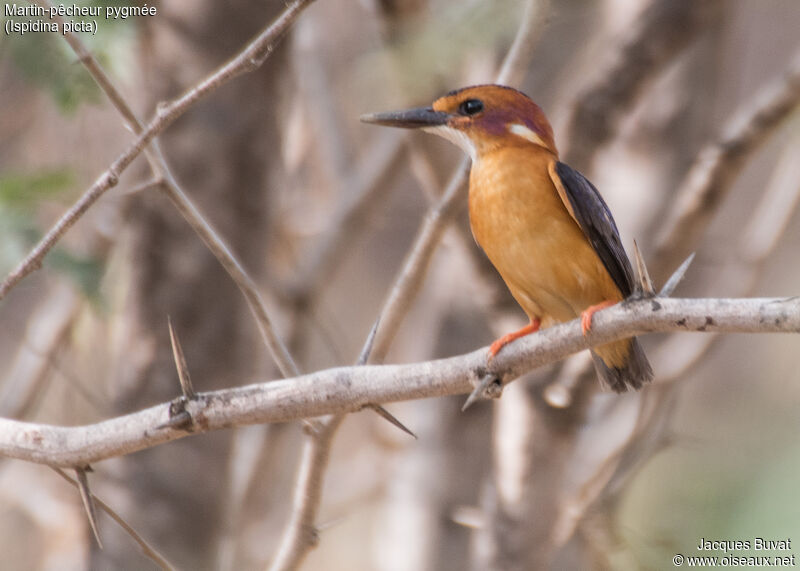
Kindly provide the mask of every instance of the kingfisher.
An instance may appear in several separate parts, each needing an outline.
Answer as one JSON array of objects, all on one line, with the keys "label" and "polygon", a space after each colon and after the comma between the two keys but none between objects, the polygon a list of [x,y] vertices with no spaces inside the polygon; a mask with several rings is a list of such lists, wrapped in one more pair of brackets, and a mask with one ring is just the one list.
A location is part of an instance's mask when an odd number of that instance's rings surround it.
[{"label": "kingfisher", "polygon": [[[385,126],[422,129],[450,140],[471,156],[469,184],[469,219],[474,238],[502,277],[509,291],[530,319],[528,325],[496,340],[489,348],[489,362],[506,345],[537,330],[580,317],[584,337],[590,332],[593,313],[630,297],[635,291],[632,268],[609,208],[594,185],[578,171],[559,161],[553,130],[540,107],[520,91],[503,85],[478,85],[455,90],[435,100],[431,106],[362,116],[361,121]],[[637,338],[628,338],[592,348],[591,353],[602,386],[618,392],[641,388],[654,374]]]}]

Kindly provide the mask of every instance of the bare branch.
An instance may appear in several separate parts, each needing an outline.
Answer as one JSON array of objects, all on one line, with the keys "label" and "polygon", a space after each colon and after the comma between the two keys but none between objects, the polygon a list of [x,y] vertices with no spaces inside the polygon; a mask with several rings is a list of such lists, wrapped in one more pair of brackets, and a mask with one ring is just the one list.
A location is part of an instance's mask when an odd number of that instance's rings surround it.
[{"label": "bare branch", "polygon": [[280,549],[270,567],[271,571],[296,570],[309,551],[318,543],[318,531],[315,524],[321,500],[323,479],[330,453],[330,445],[336,431],[344,418],[345,414],[336,414],[327,418],[315,428],[309,429],[312,431],[304,445],[299,474],[297,479],[291,517],[283,536]]},{"label": "bare branch", "polygon": [[155,116],[129,146],[113,162],[110,166],[45,235],[41,240],[5,279],[0,286],[0,300],[26,276],[41,267],[43,259],[66,232],[107,190],[117,185],[120,175],[156,136],[198,101],[238,75],[257,69],[298,16],[314,0],[295,0],[284,10],[280,16],[234,57],[177,99],[159,106]]},{"label": "bare branch", "polygon": [[242,292],[249,307],[254,316],[261,335],[279,369],[284,377],[299,375],[299,369],[281,338],[277,334],[270,318],[266,305],[255,282],[216,232],[188,198],[168,171],[165,164],[165,179],[164,189],[173,204],[189,223],[231,277]]},{"label": "bare branch", "polygon": [[[398,401],[469,393],[487,370],[485,348],[451,358],[413,364],[347,367],[324,370],[299,377],[198,394],[197,399],[187,402],[182,410],[191,416],[195,433],[248,424],[280,422],[359,410],[368,403]],[[507,383],[531,369],[559,360],[574,352],[629,336],[659,331],[740,332],[800,332],[800,297],[786,298],[699,299],[658,298],[626,302],[601,311],[594,315],[591,340],[584,338],[578,320],[552,327],[518,340],[493,359],[492,373]],[[186,436],[188,431],[168,426],[172,409],[169,402],[134,413],[88,426],[62,427],[0,419],[0,455],[34,462],[68,467],[93,463],[103,459],[126,454]]]},{"label": "bare branch", "polygon": [[517,85],[521,83],[532,54],[545,26],[550,10],[550,0],[528,0],[525,5],[520,27],[512,45],[504,60],[501,68],[496,77],[496,83],[510,85]]},{"label": "bare branch", "polygon": [[[336,431],[346,416],[344,413],[338,413],[311,424],[306,425],[305,430],[308,437],[305,442],[300,464],[300,472],[295,485],[295,491],[290,519],[283,531],[278,552],[270,567],[271,571],[295,570],[314,546],[319,542],[318,528],[316,523],[320,505],[325,471],[329,460],[330,448]],[[356,367],[363,367],[367,362],[374,346],[374,342],[380,323],[379,319],[372,327],[356,362]],[[414,434],[382,407],[368,402],[364,407],[372,409],[392,423],[416,438]]]},{"label": "bare branch", "polygon": [[440,242],[447,224],[459,208],[464,205],[469,159],[463,159],[450,181],[440,201],[428,212],[422,227],[401,271],[379,315],[380,324],[371,357],[371,362],[382,362],[407,311],[419,291],[434,253]]},{"label": "bare branch", "polygon": [[739,112],[727,125],[720,140],[708,145],[702,150],[677,194],[674,203],[656,240],[656,256],[659,268],[672,267],[696,245],[711,217],[730,190],[741,168],[775,129],[781,125],[800,104],[800,52],[798,52],[789,68],[782,78],[763,88],[752,104]]},{"label": "bare branch", "polygon": [[[219,235],[190,200],[173,176],[155,139],[143,148],[156,178],[142,187],[147,188],[157,185],[163,190],[176,208],[195,231],[242,291],[254,317],[263,339],[275,361],[284,376],[299,375],[299,370],[285,345],[275,331],[263,299],[259,292],[256,284]],[[64,37],[89,72],[134,133],[141,137],[146,130],[126,100],[82,41],[78,35],[72,32],[65,32]],[[290,11],[290,6],[280,18],[263,33],[260,38],[274,30],[272,47],[293,21],[285,21],[286,14]],[[41,5],[50,5],[49,0],[40,0]],[[262,63],[273,48],[269,48],[262,59]],[[299,16],[300,7],[293,17]],[[0,300],[3,295],[0,287]],[[242,65],[251,65],[244,61]]]}]

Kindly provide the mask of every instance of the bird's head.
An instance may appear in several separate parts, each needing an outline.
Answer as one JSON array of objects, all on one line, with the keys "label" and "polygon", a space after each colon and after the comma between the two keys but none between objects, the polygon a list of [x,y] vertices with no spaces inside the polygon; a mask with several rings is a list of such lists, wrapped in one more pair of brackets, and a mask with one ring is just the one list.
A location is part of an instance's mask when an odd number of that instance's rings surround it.
[{"label": "bird's head", "polygon": [[509,146],[537,145],[557,155],[552,129],[542,110],[524,94],[512,88],[498,85],[479,85],[453,91],[438,99],[429,107],[417,108],[401,111],[370,114],[360,117],[363,122],[395,127],[416,128],[439,135],[453,142],[469,154],[474,161],[489,152]]}]

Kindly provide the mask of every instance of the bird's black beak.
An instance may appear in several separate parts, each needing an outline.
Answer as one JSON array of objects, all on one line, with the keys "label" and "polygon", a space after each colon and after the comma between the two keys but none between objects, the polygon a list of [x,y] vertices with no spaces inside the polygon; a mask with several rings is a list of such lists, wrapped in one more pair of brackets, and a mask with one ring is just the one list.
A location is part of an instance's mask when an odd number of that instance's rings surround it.
[{"label": "bird's black beak", "polygon": [[359,119],[363,122],[392,127],[411,128],[419,128],[440,126],[446,124],[451,115],[442,111],[436,111],[430,107],[426,108],[417,108],[401,111],[385,112],[362,115]]}]

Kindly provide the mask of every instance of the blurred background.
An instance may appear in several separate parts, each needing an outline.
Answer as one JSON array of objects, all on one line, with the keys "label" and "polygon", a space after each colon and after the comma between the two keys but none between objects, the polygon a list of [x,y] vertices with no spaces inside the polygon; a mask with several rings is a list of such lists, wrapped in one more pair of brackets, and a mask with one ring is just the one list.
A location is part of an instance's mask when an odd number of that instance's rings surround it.
[{"label": "blurred background", "polygon": [[[422,223],[462,156],[447,141],[360,124],[361,113],[423,105],[457,86],[493,81],[523,22],[532,22],[531,41],[513,83],[540,104],[553,123],[562,158],[589,176],[610,204],[629,254],[636,239],[659,287],[690,250],[698,255],[675,295],[688,297],[789,296],[800,294],[798,190],[800,135],[797,101],[730,167],[695,240],[673,251],[658,242],[702,148],[720,139],[793,64],[797,92],[800,4],[795,0],[316,0],[259,70],[237,78],[194,106],[158,139],[177,180],[259,284],[280,332],[303,372],[354,363]],[[463,396],[394,404],[387,407],[420,437],[415,441],[368,411],[348,416],[334,438],[319,521],[320,541],[302,567],[311,570],[533,569],[670,569],[674,553],[695,554],[699,539],[793,539],[800,554],[800,414],[800,343],[796,335],[673,334],[643,337],[657,380],[640,394],[601,394],[583,356],[540,371],[508,387],[502,399],[460,412]],[[85,425],[176,398],[179,387],[168,338],[167,315],[177,329],[197,391],[280,378],[237,287],[158,188],[140,189],[153,175],[141,157],[60,242],[39,271],[25,279],[0,303],[0,416],[52,424]],[[287,518],[304,435],[299,422],[199,435],[92,466],[91,487],[172,563],[181,569],[262,569],[273,559]],[[58,33],[0,34],[0,271],[3,277],[134,138]],[[157,2],[157,16],[98,21],[98,34],[81,36],[143,120],[150,119],[159,102],[175,98],[230,58],[285,7],[283,0]],[[47,467],[0,458],[0,549],[6,569],[151,569],[156,567],[106,514],[98,516],[104,549],[95,545],[77,492]],[[524,317],[473,243],[463,207],[449,227],[385,361],[416,362],[468,352],[523,324]]]}]

